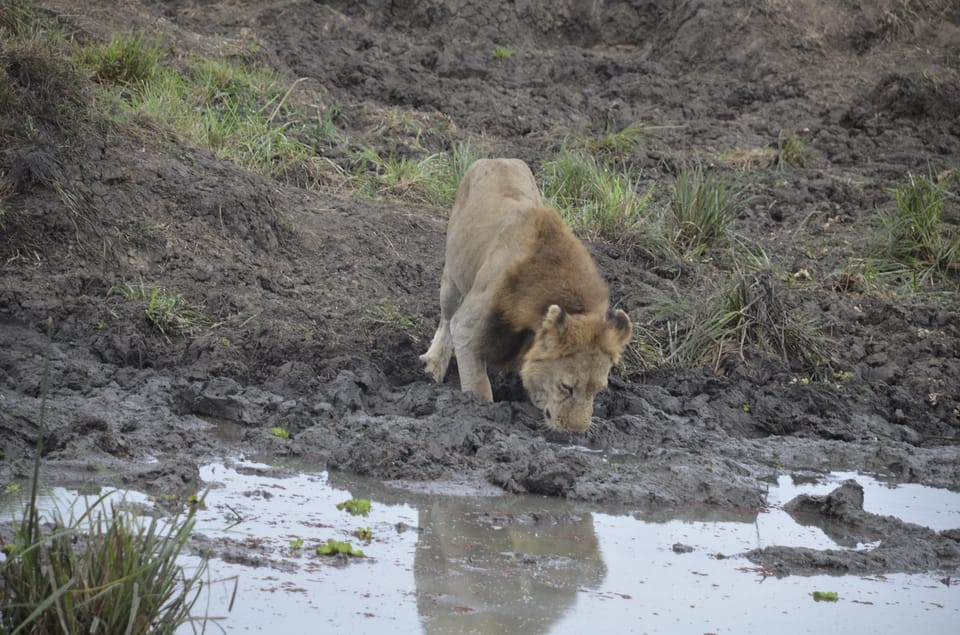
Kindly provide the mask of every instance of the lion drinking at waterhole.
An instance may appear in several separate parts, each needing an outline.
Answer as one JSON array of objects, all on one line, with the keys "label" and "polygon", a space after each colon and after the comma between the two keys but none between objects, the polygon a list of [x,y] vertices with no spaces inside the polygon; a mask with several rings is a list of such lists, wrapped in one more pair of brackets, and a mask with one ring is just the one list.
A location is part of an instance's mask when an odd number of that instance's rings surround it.
[{"label": "lion drinking at waterhole", "polygon": [[461,180],[448,224],[445,262],[441,283],[441,320],[428,351],[420,357],[428,372],[438,383],[444,380],[452,353],[456,354],[462,389],[493,401],[487,367],[518,371],[532,403],[544,412],[548,427],[581,432],[590,426],[595,394],[606,387],[610,368],[617,362],[632,333],[631,321],[623,310],[609,310],[609,291],[587,249],[569,230],[555,210],[543,205],[531,171],[523,161],[512,159],[483,159],[472,164]]}]

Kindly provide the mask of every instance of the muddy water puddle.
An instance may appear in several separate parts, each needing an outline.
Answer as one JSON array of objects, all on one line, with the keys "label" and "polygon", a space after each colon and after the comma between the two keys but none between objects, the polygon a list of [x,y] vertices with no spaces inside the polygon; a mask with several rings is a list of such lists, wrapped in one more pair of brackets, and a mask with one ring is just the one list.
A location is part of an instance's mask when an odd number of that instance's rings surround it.
[{"label": "muddy water puddle", "polygon": [[[799,525],[779,507],[799,493],[827,493],[845,478],[855,478],[864,487],[866,510],[941,529],[960,526],[960,493],[910,485],[891,486],[862,475],[836,473],[816,479],[783,477],[770,486],[768,510],[689,509],[627,515],[624,511],[583,506],[545,498],[506,496],[455,484],[389,484],[338,474],[311,472],[303,465],[274,466],[243,460],[228,460],[203,466],[200,474],[210,488],[196,526],[197,548],[211,555],[207,589],[197,609],[224,619],[209,631],[298,634],[303,633],[636,633],[861,633],[894,632],[954,633],[960,618],[960,586],[943,584],[944,573],[912,575],[772,577],[738,554],[757,547],[779,545],[829,549],[871,549],[871,544],[839,545],[817,527]],[[329,539],[350,542],[364,557],[319,556],[314,550]],[[54,488],[44,505],[78,509],[77,490]],[[354,516],[336,507],[351,497],[371,499],[369,516]],[[115,494],[133,505],[150,505],[147,496],[133,491]],[[837,602],[815,602],[813,591],[837,592]],[[185,566],[196,566],[198,555],[184,556]],[[370,530],[369,541],[356,537],[356,530]]]}]

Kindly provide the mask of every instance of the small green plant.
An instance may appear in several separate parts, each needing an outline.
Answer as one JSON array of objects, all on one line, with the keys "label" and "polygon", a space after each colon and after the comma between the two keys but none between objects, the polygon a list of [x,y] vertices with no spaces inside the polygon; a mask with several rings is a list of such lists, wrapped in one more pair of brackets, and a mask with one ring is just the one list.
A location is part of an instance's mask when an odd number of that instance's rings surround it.
[{"label": "small green plant", "polygon": [[368,528],[358,528],[352,533],[356,538],[367,543],[371,541],[373,536],[372,531]]},{"label": "small green plant", "polygon": [[289,546],[290,550],[295,551],[300,550],[304,547],[304,542],[303,538],[297,537],[289,541]]},{"label": "small green plant", "polygon": [[698,165],[692,168],[686,167],[680,169],[675,179],[672,199],[666,220],[673,240],[681,250],[690,255],[699,256],[709,247],[722,243],[727,239],[730,226],[740,207],[741,191],[706,172]]},{"label": "small green plant", "polygon": [[781,170],[791,167],[804,168],[809,162],[812,155],[804,139],[797,133],[781,131],[778,136],[776,153],[774,160],[774,164]]},{"label": "small green plant", "polygon": [[146,314],[150,322],[164,335],[169,331],[181,333],[192,331],[197,324],[200,315],[199,311],[187,302],[182,295],[176,292],[161,288],[156,288],[151,291],[147,300]]},{"label": "small green plant", "polygon": [[375,329],[386,328],[395,329],[400,331],[413,341],[418,341],[418,330],[416,324],[412,318],[397,307],[389,302],[383,304],[367,308],[364,317],[364,321],[369,325]]},{"label": "small green plant", "polygon": [[340,132],[337,126],[336,121],[341,112],[340,106],[334,103],[330,105],[321,113],[318,108],[317,117],[317,123],[314,129],[315,136],[323,140],[331,142],[337,142],[340,138]]},{"label": "small green plant", "polygon": [[813,591],[811,595],[815,601],[819,602],[823,601],[828,602],[834,602],[838,601],[839,597],[837,592],[833,592]]},{"label": "small green plant", "polygon": [[512,48],[505,46],[498,46],[500,45],[494,47],[493,52],[493,57],[498,60],[505,60],[510,58],[514,54],[514,50]]},{"label": "small green plant", "polygon": [[19,491],[21,487],[21,483],[8,483],[4,488],[4,492],[8,495],[13,494]]},{"label": "small green plant", "polygon": [[336,505],[337,510],[346,511],[352,515],[357,516],[368,516],[371,509],[371,501],[368,499],[359,499],[353,498]]},{"label": "small green plant", "polygon": [[290,438],[290,432],[282,427],[273,427],[271,430],[272,435],[276,437],[281,439],[285,439],[285,440]]},{"label": "small green plant", "polygon": [[332,539],[328,539],[327,543],[316,548],[316,554],[323,556],[335,556],[339,554],[354,557],[364,557],[364,553],[360,549],[355,549],[351,543]]},{"label": "small green plant", "polygon": [[147,288],[142,280],[137,284],[125,283],[112,287],[110,293],[119,295],[129,301],[134,302],[145,303],[145,314],[149,322],[163,335],[167,337],[169,333],[192,333],[203,321],[202,312],[180,294],[175,291],[161,287]]}]

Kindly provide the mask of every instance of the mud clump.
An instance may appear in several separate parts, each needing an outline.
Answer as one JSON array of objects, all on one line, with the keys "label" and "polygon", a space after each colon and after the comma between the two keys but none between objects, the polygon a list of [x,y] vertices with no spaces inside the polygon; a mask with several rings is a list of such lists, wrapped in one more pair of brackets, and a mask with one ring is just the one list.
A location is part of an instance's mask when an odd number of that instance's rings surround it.
[{"label": "mud clump", "polygon": [[953,530],[936,532],[929,528],[905,522],[892,516],[880,516],[863,511],[864,489],[854,480],[847,480],[827,496],[800,495],[785,505],[784,509],[800,524],[819,527],[838,544],[848,548],[847,550],[818,550],[777,546],[753,550],[744,555],[777,575],[827,573],[871,573],[879,570],[917,572],[942,568],[950,570],[960,566],[960,545]]}]

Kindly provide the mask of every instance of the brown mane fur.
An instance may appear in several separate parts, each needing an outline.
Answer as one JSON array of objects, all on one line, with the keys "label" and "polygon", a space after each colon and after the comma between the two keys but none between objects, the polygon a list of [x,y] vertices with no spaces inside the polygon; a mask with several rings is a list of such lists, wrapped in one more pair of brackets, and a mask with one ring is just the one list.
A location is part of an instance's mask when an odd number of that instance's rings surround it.
[{"label": "brown mane fur", "polygon": [[573,234],[553,207],[536,207],[525,212],[533,218],[533,229],[522,252],[529,255],[515,263],[507,270],[493,296],[494,316],[487,332],[487,340],[491,345],[491,362],[502,366],[514,363],[529,350],[535,332],[539,329],[550,305],[558,305],[565,311],[557,330],[563,334],[558,340],[559,347],[553,349],[558,357],[577,351],[599,348],[616,362],[619,358],[620,348],[615,336],[605,324],[609,305],[609,291],[586,247]]}]

